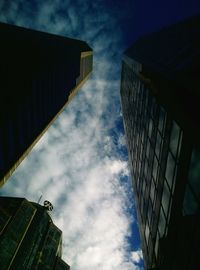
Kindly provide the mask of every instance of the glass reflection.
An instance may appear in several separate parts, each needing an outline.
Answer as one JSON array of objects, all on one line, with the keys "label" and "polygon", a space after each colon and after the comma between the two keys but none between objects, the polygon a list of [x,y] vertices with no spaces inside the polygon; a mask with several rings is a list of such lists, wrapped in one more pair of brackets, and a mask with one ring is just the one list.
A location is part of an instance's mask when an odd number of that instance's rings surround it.
[{"label": "glass reflection", "polygon": [[175,158],[176,156],[177,149],[178,145],[178,141],[179,139],[180,129],[178,125],[177,125],[175,121],[172,122],[172,127],[170,139],[170,148]]},{"label": "glass reflection", "polygon": [[168,154],[167,163],[165,175],[168,183],[171,189],[173,182],[173,177],[175,165],[175,161],[171,153],[169,152]]},{"label": "glass reflection", "polygon": [[166,221],[162,207],[161,207],[160,211],[159,222],[158,227],[161,238],[162,237],[164,236],[165,229],[166,225]]},{"label": "glass reflection", "polygon": [[170,192],[167,184],[165,180],[163,188],[162,203],[163,208],[166,215],[167,216],[168,209],[170,200]]}]

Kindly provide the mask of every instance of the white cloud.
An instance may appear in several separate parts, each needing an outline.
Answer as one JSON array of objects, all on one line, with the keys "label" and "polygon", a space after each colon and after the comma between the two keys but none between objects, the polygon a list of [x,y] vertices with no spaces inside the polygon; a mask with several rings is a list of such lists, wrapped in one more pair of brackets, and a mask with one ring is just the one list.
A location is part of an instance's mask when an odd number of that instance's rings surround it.
[{"label": "white cloud", "polygon": [[118,141],[119,144],[123,146],[127,145],[126,144],[126,139],[124,134],[120,134]]},{"label": "white cloud", "polygon": [[131,253],[131,257],[133,261],[133,262],[138,263],[141,261],[143,257],[142,252],[141,250],[136,250],[138,251],[135,251]]}]

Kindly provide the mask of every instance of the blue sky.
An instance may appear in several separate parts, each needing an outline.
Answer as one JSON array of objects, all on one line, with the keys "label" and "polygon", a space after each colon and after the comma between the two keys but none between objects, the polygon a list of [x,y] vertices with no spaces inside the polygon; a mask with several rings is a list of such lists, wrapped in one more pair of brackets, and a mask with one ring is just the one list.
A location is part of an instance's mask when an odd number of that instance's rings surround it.
[{"label": "blue sky", "polygon": [[133,206],[133,197],[129,177],[128,162],[119,96],[120,82],[121,58],[124,50],[139,36],[198,12],[198,1],[161,1],[143,1],[136,0],[112,1],[67,0],[41,1],[7,1],[0,1],[0,20],[6,22],[34,29],[62,35],[87,41],[94,51],[94,66],[92,76],[36,146],[31,153],[22,163],[5,186],[0,192],[1,195],[18,196],[25,197],[30,200],[37,201],[41,194],[54,205],[53,218],[56,225],[63,230],[63,259],[69,263],[73,270],[112,270],[116,269],[131,270],[143,269],[142,264],[142,254],[140,248],[135,213]]}]

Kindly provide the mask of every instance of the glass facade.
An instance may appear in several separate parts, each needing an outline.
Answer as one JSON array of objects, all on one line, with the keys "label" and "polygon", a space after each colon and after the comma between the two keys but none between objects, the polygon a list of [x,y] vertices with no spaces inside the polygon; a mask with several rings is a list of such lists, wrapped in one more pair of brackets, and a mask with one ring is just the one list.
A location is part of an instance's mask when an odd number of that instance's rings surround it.
[{"label": "glass facade", "polygon": [[46,209],[38,204],[29,202],[25,199],[0,197],[0,217],[1,215],[0,224],[1,231],[0,238],[0,269],[23,270],[41,269],[44,270],[63,269],[70,270],[69,266],[64,262],[61,259],[62,232],[54,225]]},{"label": "glass facade", "polygon": [[145,270],[183,270],[200,269],[200,146],[200,126],[199,118],[200,112],[199,105],[200,101],[199,56],[200,28],[199,29],[200,16],[195,16],[138,39],[124,54],[122,65],[121,84],[121,102],[129,155],[129,159],[139,226],[145,265]]},{"label": "glass facade", "polygon": [[[0,23],[1,45],[1,72],[0,113],[0,185],[3,185],[10,175],[20,163],[56,118],[62,111],[64,107],[78,91],[80,87],[88,77],[92,70],[92,50],[85,42],[17,27]],[[12,44],[15,44],[14,48]]]},{"label": "glass facade", "polygon": [[149,269],[155,267],[159,259],[159,241],[167,235],[170,218],[172,204],[177,170],[179,163],[180,152],[182,140],[182,130],[178,125],[167,113],[163,107],[159,104],[149,88],[139,77],[134,71],[133,66],[127,61],[124,60],[122,70],[121,103],[122,103],[124,123],[128,145],[130,165],[135,195],[137,196],[138,212],[140,216],[140,231],[143,244],[143,252]]}]

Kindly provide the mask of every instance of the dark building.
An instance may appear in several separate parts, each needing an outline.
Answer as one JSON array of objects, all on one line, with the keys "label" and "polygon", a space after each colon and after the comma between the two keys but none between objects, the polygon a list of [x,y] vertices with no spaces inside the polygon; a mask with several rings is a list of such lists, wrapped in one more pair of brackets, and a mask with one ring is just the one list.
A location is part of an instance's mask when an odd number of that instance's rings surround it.
[{"label": "dark building", "polygon": [[191,270],[200,269],[200,143],[200,123],[199,119],[200,111],[200,16],[196,16],[172,26],[138,39],[125,53],[122,64],[121,87],[121,102],[129,155],[129,160],[133,186],[145,266],[145,269],[174,270]]},{"label": "dark building", "polygon": [[0,144],[0,186],[4,183],[10,175],[24,158],[66,105],[77,92],[80,87],[88,77],[92,70],[92,50],[85,42],[64,37],[36,31],[6,24],[0,23],[0,35],[1,39],[0,46]]},{"label": "dark building", "polygon": [[50,217],[46,208],[36,203],[30,202],[23,198],[0,197],[0,269],[3,270],[31,270],[35,269],[40,270],[68,270],[71,268],[61,259],[62,249],[62,233],[53,223],[51,217]]}]

